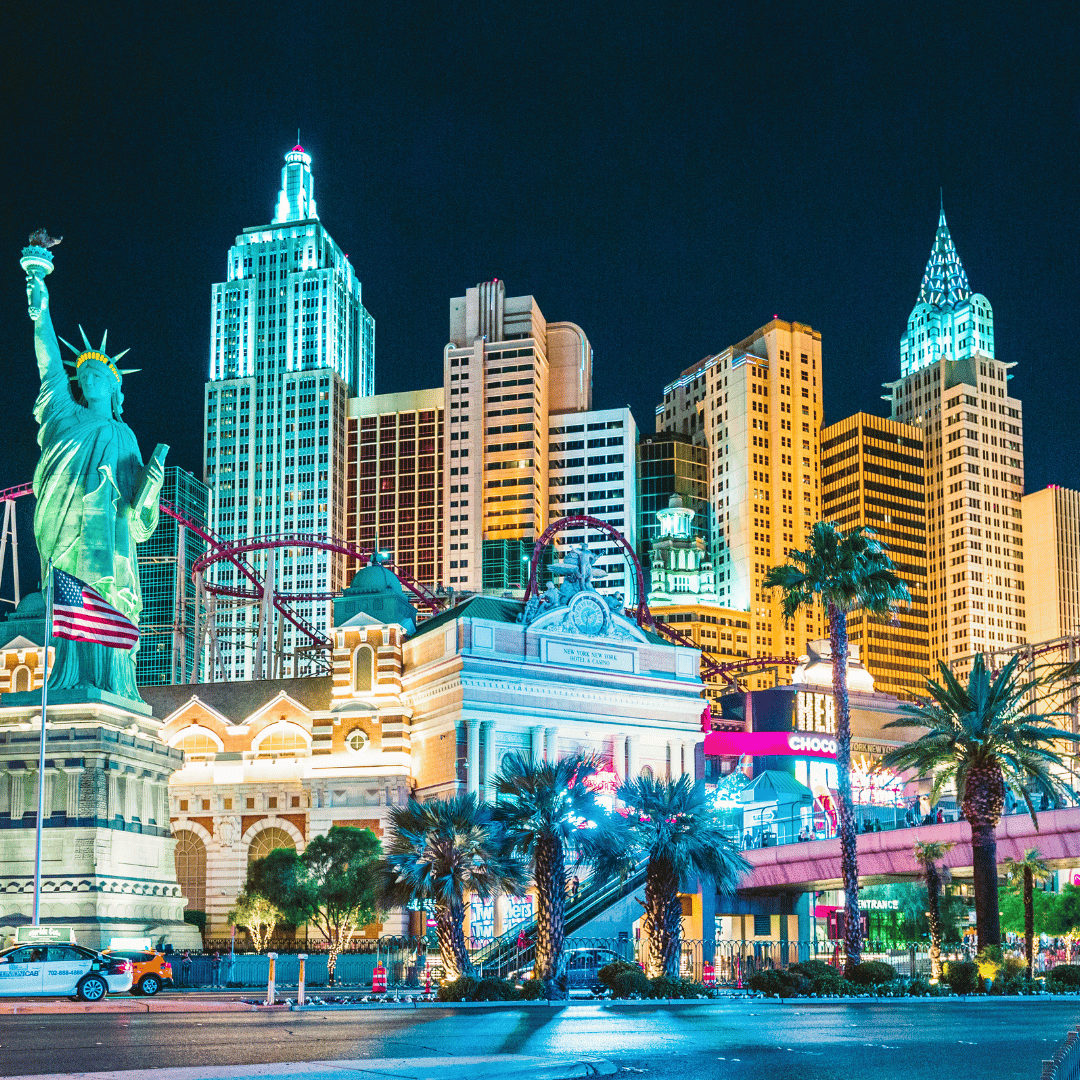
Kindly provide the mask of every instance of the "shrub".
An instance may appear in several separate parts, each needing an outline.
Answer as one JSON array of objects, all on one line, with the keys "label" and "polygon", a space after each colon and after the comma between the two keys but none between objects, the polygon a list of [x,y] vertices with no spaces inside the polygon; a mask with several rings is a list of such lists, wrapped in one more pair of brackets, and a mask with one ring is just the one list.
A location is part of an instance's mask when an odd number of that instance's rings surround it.
[{"label": "shrub", "polygon": [[506,1001],[517,1000],[521,997],[519,992],[511,981],[495,978],[484,978],[476,987],[469,1000],[481,1002],[486,1001]]},{"label": "shrub", "polygon": [[641,969],[635,965],[628,970],[622,971],[616,975],[613,981],[613,995],[617,998],[628,998],[634,995],[642,997],[649,997],[652,988],[650,982]]},{"label": "shrub", "polygon": [[664,999],[679,998],[681,987],[679,979],[674,979],[664,976],[660,976],[650,980],[651,987],[650,994],[652,998]]},{"label": "shrub", "polygon": [[454,1002],[472,1000],[472,995],[479,984],[478,980],[470,976],[461,976],[457,979],[440,985],[437,992],[437,1000],[441,1002]]},{"label": "shrub", "polygon": [[637,964],[622,960],[616,960],[599,969],[598,978],[600,982],[614,992],[616,978],[624,972],[635,970],[641,972],[641,967]]},{"label": "shrub", "polygon": [[542,980],[535,978],[531,978],[524,980],[521,989],[521,995],[524,1000],[530,1001],[542,999],[544,995],[544,985]]},{"label": "shrub", "polygon": [[905,989],[908,996],[919,997],[930,996],[932,988],[927,981],[919,978],[915,978],[907,982]]},{"label": "shrub", "polygon": [[751,976],[747,983],[750,988],[769,995],[784,998],[805,995],[811,988],[810,980],[804,975],[791,969],[760,971]]},{"label": "shrub", "polygon": [[1080,965],[1057,965],[1046,973],[1045,978],[1047,989],[1057,992],[1080,989]]},{"label": "shrub", "polygon": [[892,982],[896,977],[896,970],[889,964],[878,961],[866,961],[856,966],[850,979],[860,986],[873,986]]},{"label": "shrub", "polygon": [[968,994],[976,992],[980,984],[980,978],[977,963],[970,961],[950,961],[947,965],[944,980],[956,994]]},{"label": "shrub", "polygon": [[826,962],[819,960],[808,960],[791,966],[788,970],[794,973],[802,975],[811,980],[821,977],[836,978],[840,977],[841,973],[837,968]]},{"label": "shrub", "polygon": [[207,920],[207,916],[205,912],[199,910],[185,909],[183,913],[183,919],[184,923],[196,926],[202,935],[205,931]]}]

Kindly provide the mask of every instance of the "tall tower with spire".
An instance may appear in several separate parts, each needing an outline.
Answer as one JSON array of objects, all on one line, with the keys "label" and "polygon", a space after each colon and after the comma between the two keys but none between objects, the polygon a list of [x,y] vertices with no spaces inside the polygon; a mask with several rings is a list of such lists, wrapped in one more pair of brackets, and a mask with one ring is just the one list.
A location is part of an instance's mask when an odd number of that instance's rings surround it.
[{"label": "tall tower with spire", "polygon": [[[373,393],[374,321],[362,304],[361,285],[351,264],[319,219],[309,155],[297,144],[286,155],[272,223],[243,230],[228,253],[226,280],[211,287],[209,376],[204,399],[204,476],[210,492],[210,525],[227,541],[300,532],[339,537],[346,536],[345,471],[348,399]],[[273,563],[276,590],[324,595],[345,588],[343,559],[331,554],[283,552]],[[214,676],[243,680],[255,677],[251,644],[258,614],[249,607],[219,607],[217,623],[221,669]],[[298,604],[298,614],[324,632],[333,624],[330,601],[313,599]],[[284,656],[307,641],[287,622],[278,636]],[[209,568],[222,585],[234,584],[232,568],[225,564]],[[255,553],[251,560],[261,567],[265,554]]]},{"label": "tall tower with spire", "polygon": [[962,670],[976,654],[1006,650],[1026,642],[1024,547],[1021,508],[1024,485],[1022,403],[1008,394],[1011,364],[996,359],[992,308],[985,296],[972,292],[942,211],[916,302],[900,344],[901,379],[886,385],[894,419],[916,426],[924,434],[929,643],[932,672],[939,659]]}]

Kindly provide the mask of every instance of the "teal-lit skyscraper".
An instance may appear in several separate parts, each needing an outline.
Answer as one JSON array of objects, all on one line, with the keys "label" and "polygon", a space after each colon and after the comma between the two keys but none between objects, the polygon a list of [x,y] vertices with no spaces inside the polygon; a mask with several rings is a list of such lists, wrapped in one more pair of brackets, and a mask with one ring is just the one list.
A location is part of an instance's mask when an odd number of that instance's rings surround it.
[{"label": "teal-lit skyscraper", "polygon": [[[362,304],[361,285],[351,264],[319,219],[309,156],[299,144],[286,154],[272,223],[245,229],[228,252],[226,281],[212,286],[209,378],[205,390],[205,479],[211,495],[210,522],[223,540],[300,533],[342,537],[346,534],[344,484],[348,398],[372,394],[374,381],[374,321]],[[276,590],[322,594],[345,588],[343,558],[327,552],[299,554],[289,551],[275,559],[274,577]],[[216,618],[224,677],[242,679],[253,677],[255,613],[243,605],[221,605]],[[309,624],[325,632],[332,623],[331,604],[324,600],[300,601],[294,610]],[[308,642],[287,622],[279,640],[284,654]],[[233,568],[223,563],[209,569],[206,580],[233,584]],[[250,559],[258,571],[266,554],[259,552]]]},{"label": "teal-lit skyscraper", "polygon": [[[137,660],[137,680],[140,685],[159,685],[188,681],[194,661],[194,612],[195,590],[192,578],[193,563],[204,551],[203,541],[189,529],[183,529],[173,517],[161,513],[158,526],[151,538],[137,547],[143,607],[140,623],[141,640]],[[194,524],[205,527],[209,500],[207,487],[188,471],[175,467],[166,467],[161,498],[172,505]]]}]

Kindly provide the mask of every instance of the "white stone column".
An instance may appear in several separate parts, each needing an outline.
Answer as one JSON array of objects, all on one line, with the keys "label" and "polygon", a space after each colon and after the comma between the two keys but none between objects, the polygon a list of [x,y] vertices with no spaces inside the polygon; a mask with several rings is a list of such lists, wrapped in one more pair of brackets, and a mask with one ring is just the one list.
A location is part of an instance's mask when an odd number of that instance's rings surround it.
[{"label": "white stone column", "polygon": [[632,780],[638,777],[640,770],[640,746],[639,748],[640,737],[636,732],[627,736],[627,746],[628,752],[627,757],[628,763],[627,767],[628,779]]},{"label": "white stone column", "polygon": [[626,755],[627,735],[616,735],[613,739],[613,749],[612,754],[613,770],[617,778],[620,783],[626,780]]},{"label": "white stone column", "polygon": [[550,765],[554,765],[558,758],[558,728],[548,728],[548,760]]},{"label": "white stone column", "polygon": [[153,780],[150,776],[145,776],[142,780],[140,819],[144,825],[149,824],[152,819],[157,821],[156,804]]},{"label": "white stone column", "polygon": [[13,770],[9,775],[9,792],[10,817],[13,822],[20,820],[24,816],[25,810],[26,770]]},{"label": "white stone column", "polygon": [[[53,801],[55,789],[55,779],[57,774],[57,770],[53,768],[46,768],[42,780],[44,789],[43,792],[43,821],[48,821],[51,816],[53,808]],[[36,799],[37,793],[35,789],[35,813],[36,811]]]},{"label": "white stone column", "polygon": [[69,821],[79,817],[79,802],[82,768],[69,768],[64,769],[66,776],[66,814]]},{"label": "white stone column", "polygon": [[467,731],[467,792],[473,794],[479,795],[480,760],[479,737],[479,719],[466,719]]},{"label": "white stone column", "polygon": [[531,730],[531,753],[534,763],[541,763],[544,759],[544,727],[541,725],[534,725]]},{"label": "white stone column", "polygon": [[110,769],[108,772],[108,784],[107,817],[110,821],[117,816],[123,817],[123,809],[120,802],[119,791],[119,773],[115,770]]},{"label": "white stone column", "polygon": [[485,800],[494,804],[496,798],[495,793],[494,781],[496,770],[496,722],[492,719],[485,719],[481,724],[484,735],[484,774]]}]

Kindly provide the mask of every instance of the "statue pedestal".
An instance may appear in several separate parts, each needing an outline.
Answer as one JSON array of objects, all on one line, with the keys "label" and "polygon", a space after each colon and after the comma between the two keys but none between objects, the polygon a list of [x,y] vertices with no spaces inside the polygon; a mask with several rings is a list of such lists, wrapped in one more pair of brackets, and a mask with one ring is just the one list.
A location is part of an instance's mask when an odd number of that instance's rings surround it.
[{"label": "statue pedestal", "polygon": [[[91,699],[69,690],[55,704],[50,693],[44,781],[45,789],[42,872],[41,923],[74,927],[77,942],[91,948],[106,948],[113,936],[148,936],[155,946],[168,942],[178,949],[202,947],[198,929],[183,922],[184,899],[176,880],[168,796],[168,778],[182,763],[182,754],[165,746],[157,735],[161,725],[148,706],[103,695]],[[0,935],[32,920],[41,696],[34,694],[5,695],[0,713],[0,890],[4,895]]]}]

